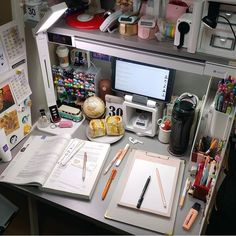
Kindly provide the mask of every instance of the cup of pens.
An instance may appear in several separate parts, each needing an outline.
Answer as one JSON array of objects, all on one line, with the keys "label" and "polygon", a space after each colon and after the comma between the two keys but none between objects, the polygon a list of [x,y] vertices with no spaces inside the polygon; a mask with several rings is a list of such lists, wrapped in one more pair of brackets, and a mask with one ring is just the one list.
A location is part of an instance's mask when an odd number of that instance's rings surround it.
[{"label": "cup of pens", "polygon": [[219,138],[224,139],[227,134],[227,130],[230,114],[231,114],[235,107],[236,89],[236,79],[231,76],[227,76],[227,77],[223,79],[218,82],[218,86],[214,101],[214,108],[212,114],[211,126],[210,128],[211,136],[214,136]]},{"label": "cup of pens", "polygon": [[236,91],[236,80],[234,77],[230,76],[227,77],[223,79],[218,82],[218,86],[214,101],[214,104],[215,110],[226,114],[230,115],[235,105]]}]

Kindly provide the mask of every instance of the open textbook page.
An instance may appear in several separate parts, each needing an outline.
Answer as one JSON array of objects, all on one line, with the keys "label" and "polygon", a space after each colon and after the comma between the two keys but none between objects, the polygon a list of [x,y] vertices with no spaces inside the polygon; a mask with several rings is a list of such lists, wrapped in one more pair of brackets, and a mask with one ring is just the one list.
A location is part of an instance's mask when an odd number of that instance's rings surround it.
[{"label": "open textbook page", "polygon": [[5,182],[16,184],[20,184],[43,185],[49,175],[64,151],[71,139],[70,135],[61,135],[59,136],[31,136],[26,142],[24,146],[21,150],[11,162],[5,170],[0,177],[0,181]]},{"label": "open textbook page", "polygon": [[[88,141],[84,141],[84,145],[80,149],[74,156],[66,165],[62,165],[60,160],[56,165],[45,183],[42,188],[47,191],[56,192],[60,192],[67,195],[78,197],[86,198],[90,199],[94,191],[94,189],[98,180],[107,157],[109,153],[110,148],[109,144]],[[86,158],[86,164],[85,161],[85,156]]]}]

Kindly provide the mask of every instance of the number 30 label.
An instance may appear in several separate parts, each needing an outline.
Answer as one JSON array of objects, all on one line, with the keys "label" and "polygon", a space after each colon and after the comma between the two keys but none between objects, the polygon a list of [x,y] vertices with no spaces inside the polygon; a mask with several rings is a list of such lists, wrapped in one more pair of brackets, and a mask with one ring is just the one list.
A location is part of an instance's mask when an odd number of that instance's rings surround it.
[{"label": "number 30 label", "polygon": [[108,107],[109,111],[108,115],[111,116],[115,116],[115,115],[119,116],[123,116],[123,107],[121,108],[122,107],[117,107],[113,105],[111,105]]},{"label": "number 30 label", "polygon": [[123,116],[123,103],[119,104],[121,103],[115,103],[106,101],[106,103],[107,113],[106,111],[107,116],[115,116],[115,115],[119,116]]}]

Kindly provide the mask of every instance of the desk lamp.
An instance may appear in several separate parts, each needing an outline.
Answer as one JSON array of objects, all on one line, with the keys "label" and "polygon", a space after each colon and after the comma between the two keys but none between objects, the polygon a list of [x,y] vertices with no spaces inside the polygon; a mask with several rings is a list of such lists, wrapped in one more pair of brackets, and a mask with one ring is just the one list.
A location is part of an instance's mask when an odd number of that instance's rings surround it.
[{"label": "desk lamp", "polygon": [[46,12],[44,16],[39,22],[36,26],[33,31],[36,39],[36,41],[39,57],[43,80],[46,98],[47,103],[50,113],[52,121],[56,123],[60,121],[60,117],[58,111],[54,89],[53,79],[50,60],[49,53],[48,45],[47,30],[50,27],[60,18],[67,9],[67,5],[63,2],[53,6]]},{"label": "desk lamp", "polygon": [[209,3],[208,12],[207,16],[206,16],[202,18],[202,22],[208,27],[212,29],[216,28],[217,24],[217,21],[219,17],[220,17],[226,20],[230,27],[234,36],[236,43],[236,36],[234,31],[230,22],[227,18],[228,17],[223,16],[219,14],[220,7],[220,3],[216,2],[214,2],[210,1]]}]

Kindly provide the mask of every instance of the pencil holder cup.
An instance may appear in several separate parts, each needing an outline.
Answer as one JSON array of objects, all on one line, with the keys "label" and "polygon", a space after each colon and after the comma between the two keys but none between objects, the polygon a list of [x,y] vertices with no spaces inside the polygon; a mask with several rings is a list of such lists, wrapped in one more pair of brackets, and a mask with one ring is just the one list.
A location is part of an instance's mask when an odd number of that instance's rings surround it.
[{"label": "pencil holder cup", "polygon": [[161,126],[159,127],[158,140],[162,143],[167,144],[169,143],[171,130],[170,129],[168,130],[163,129]]},{"label": "pencil holder cup", "polygon": [[212,120],[210,130],[210,134],[213,138],[214,137],[221,139],[225,139],[225,137],[227,134],[227,128],[229,123],[230,115],[222,112],[220,112],[214,109],[212,115]]},{"label": "pencil holder cup", "polygon": [[162,143],[166,143],[165,144],[169,143],[171,128],[171,117],[169,116],[165,116],[162,118],[158,119],[157,123],[159,126],[158,140]]}]

